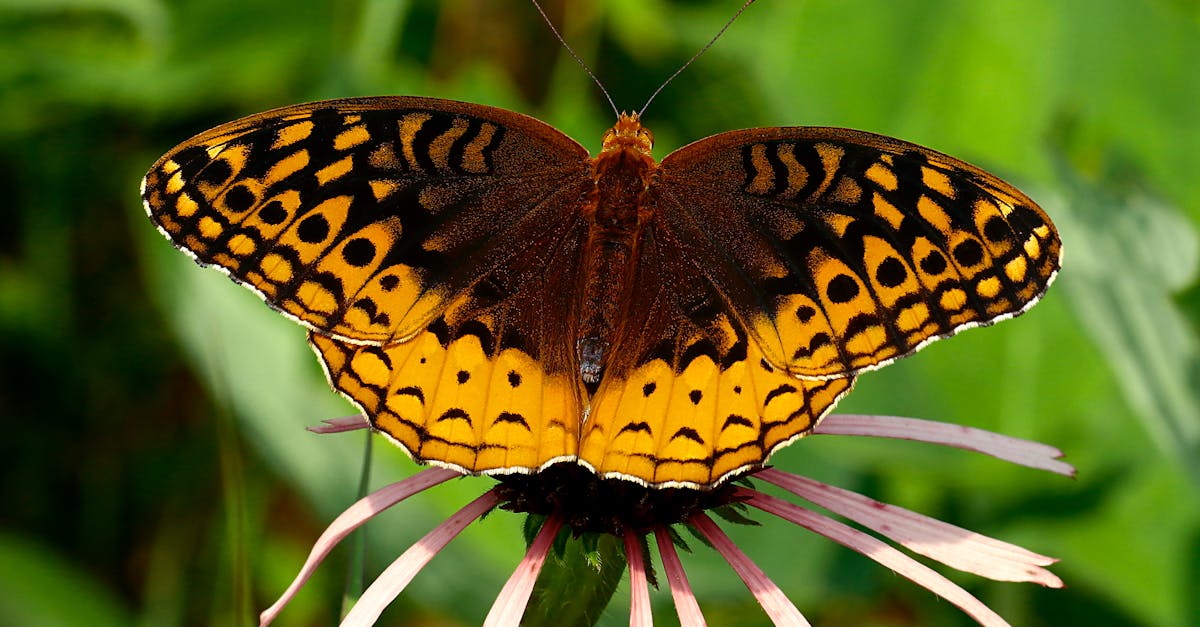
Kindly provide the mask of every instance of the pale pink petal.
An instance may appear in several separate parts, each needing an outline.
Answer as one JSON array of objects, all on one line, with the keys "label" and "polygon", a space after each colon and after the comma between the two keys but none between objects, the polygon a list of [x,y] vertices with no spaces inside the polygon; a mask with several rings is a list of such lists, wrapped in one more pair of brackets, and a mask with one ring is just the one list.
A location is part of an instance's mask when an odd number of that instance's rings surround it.
[{"label": "pale pink petal", "polygon": [[919,419],[888,416],[841,414],[834,414],[823,419],[814,430],[813,434],[869,436],[911,440],[945,445],[978,452],[1021,465],[1074,477],[1075,468],[1059,459],[1064,455],[1059,449],[1042,443],[1016,438],[966,426]]},{"label": "pale pink petal", "polygon": [[370,585],[341,623],[341,627],[366,627],[374,625],[381,613],[403,590],[424,566],[468,525],[493,508],[500,501],[494,490],[489,490],[440,524],[401,555]]},{"label": "pale pink petal", "polygon": [[739,487],[735,489],[737,497],[745,499],[745,503],[771,513],[817,533],[856,551],[885,566],[956,605],[982,625],[989,627],[1009,626],[1007,622],[984,604],[963,589],[936,572],[875,537],[831,519],[769,495]]},{"label": "pale pink petal", "polygon": [[664,527],[655,528],[655,535],[665,572],[680,621],[681,627],[706,627],[706,623],[673,544],[670,535]]},{"label": "pale pink petal", "polygon": [[703,514],[696,514],[689,520],[727,561],[751,591],[770,618],[777,627],[809,626],[810,625],[795,606],[758,566],[753,563],[709,517]]},{"label": "pale pink petal", "polygon": [[321,425],[306,428],[311,432],[321,434],[339,433],[344,432],[358,430],[371,427],[369,422],[362,414],[328,419],[323,420]]},{"label": "pale pink petal", "polygon": [[638,538],[631,531],[626,530],[624,534],[624,542],[627,561],[630,571],[631,604],[630,619],[630,627],[651,627],[653,624],[647,577],[645,567],[645,561]]},{"label": "pale pink petal", "polygon": [[1055,588],[1064,586],[1059,578],[1040,566],[1054,564],[1057,560],[899,507],[883,503],[856,493],[774,469],[758,472],[755,477],[777,485],[805,499],[857,522],[884,535],[911,550],[958,569],[996,580],[1032,582]]},{"label": "pale pink petal", "polygon": [[562,518],[556,514],[550,516],[545,522],[525,556],[496,599],[484,622],[484,627],[515,627],[519,625],[541,568],[563,522]]},{"label": "pale pink petal", "polygon": [[417,493],[455,477],[463,476],[459,472],[441,468],[430,468],[404,480],[385,487],[357,501],[334,520],[316,542],[304,565],[289,587],[275,603],[260,614],[260,626],[268,625],[294,596],[336,544],[358,527],[381,511]]}]

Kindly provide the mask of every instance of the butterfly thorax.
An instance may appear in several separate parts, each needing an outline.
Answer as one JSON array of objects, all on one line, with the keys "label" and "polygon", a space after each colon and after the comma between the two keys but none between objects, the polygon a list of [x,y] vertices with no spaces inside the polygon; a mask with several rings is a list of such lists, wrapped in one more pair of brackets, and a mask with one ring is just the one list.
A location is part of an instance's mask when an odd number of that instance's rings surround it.
[{"label": "butterfly thorax", "polygon": [[621,307],[632,285],[631,274],[639,231],[646,218],[641,200],[658,166],[650,154],[654,139],[649,130],[642,127],[636,114],[623,114],[604,137],[601,153],[592,161],[592,172],[595,183],[582,208],[589,230],[584,260],[585,271],[582,284],[581,321],[577,343],[582,379],[591,387],[598,383],[604,370]]}]

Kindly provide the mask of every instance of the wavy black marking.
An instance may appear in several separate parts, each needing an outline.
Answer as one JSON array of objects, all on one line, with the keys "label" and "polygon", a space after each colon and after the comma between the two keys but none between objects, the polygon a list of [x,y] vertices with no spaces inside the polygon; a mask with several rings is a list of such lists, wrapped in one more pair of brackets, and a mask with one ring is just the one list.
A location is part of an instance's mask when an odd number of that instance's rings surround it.
[{"label": "wavy black marking", "polygon": [[718,361],[719,357],[717,348],[710,339],[704,338],[694,342],[686,347],[679,359],[679,364],[675,372],[681,372],[687,368],[694,360],[702,356],[706,356],[715,363]]},{"label": "wavy black marking", "polygon": [[742,426],[752,428],[755,426],[753,422],[747,418],[743,416],[735,414],[729,414],[725,420],[721,428],[722,431],[734,426]]},{"label": "wavy black marking", "polygon": [[438,169],[430,153],[430,147],[432,143],[452,128],[455,116],[440,112],[432,111],[425,111],[430,116],[414,133],[412,142],[413,154],[417,166],[424,172],[431,175],[439,174]]},{"label": "wavy black marking", "polygon": [[530,426],[526,420],[521,414],[510,412],[501,412],[496,418],[495,423],[505,423],[518,425],[531,432]]},{"label": "wavy black marking", "polygon": [[628,423],[619,430],[618,435],[626,432],[633,433],[643,432],[647,434],[652,434],[652,430],[648,423],[644,421],[640,421],[635,423]]},{"label": "wavy black marking", "polygon": [[734,343],[721,359],[719,365],[721,371],[727,370],[735,364],[747,361],[747,343],[744,338],[739,337],[738,341]]},{"label": "wavy black marking", "polygon": [[681,427],[671,436],[671,440],[682,438],[693,441],[703,446],[706,443],[696,430],[689,427]]},{"label": "wavy black marking", "polygon": [[451,420],[462,420],[470,424],[472,424],[469,414],[462,409],[457,407],[448,409],[439,416],[436,421],[439,422]]},{"label": "wavy black marking", "polygon": [[416,398],[424,405],[425,401],[425,397],[423,391],[420,387],[412,386],[407,386],[395,390],[392,394],[395,396],[412,396]]},{"label": "wavy black marking", "polygon": [[770,404],[772,400],[785,394],[795,393],[799,390],[790,384],[783,384],[768,392],[763,403],[764,407]]}]

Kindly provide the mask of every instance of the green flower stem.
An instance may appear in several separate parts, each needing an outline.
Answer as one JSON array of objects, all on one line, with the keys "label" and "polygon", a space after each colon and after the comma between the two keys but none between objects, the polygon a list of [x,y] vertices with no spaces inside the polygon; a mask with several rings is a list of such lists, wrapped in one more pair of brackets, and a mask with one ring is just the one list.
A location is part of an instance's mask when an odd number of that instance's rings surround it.
[{"label": "green flower stem", "polygon": [[247,501],[243,454],[238,437],[238,429],[233,413],[222,403],[216,413],[216,435],[220,467],[225,519],[225,528],[229,551],[229,589],[233,592],[229,611],[230,624],[252,624],[253,608],[251,601],[251,581],[249,564],[247,530]]},{"label": "green flower stem", "polygon": [[[364,589],[364,570],[366,543],[366,527],[354,531],[351,538],[351,557],[346,576],[342,602],[341,615],[343,619],[361,596]],[[358,490],[358,499],[365,497],[369,489],[372,452],[373,431],[369,429],[365,431],[365,439],[363,461]]]}]

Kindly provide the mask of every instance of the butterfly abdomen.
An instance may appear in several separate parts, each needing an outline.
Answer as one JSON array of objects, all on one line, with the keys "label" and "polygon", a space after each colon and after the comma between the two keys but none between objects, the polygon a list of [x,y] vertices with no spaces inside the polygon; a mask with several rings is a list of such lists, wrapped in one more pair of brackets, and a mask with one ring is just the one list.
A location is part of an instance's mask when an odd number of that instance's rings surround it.
[{"label": "butterfly abdomen", "polygon": [[588,227],[588,239],[583,253],[585,273],[582,278],[581,315],[577,345],[581,377],[591,389],[601,380],[620,313],[632,287],[632,268],[639,231],[644,221],[642,198],[658,166],[650,155],[652,140],[634,116],[623,115],[605,137],[603,150],[593,163],[595,187],[582,208]]}]

